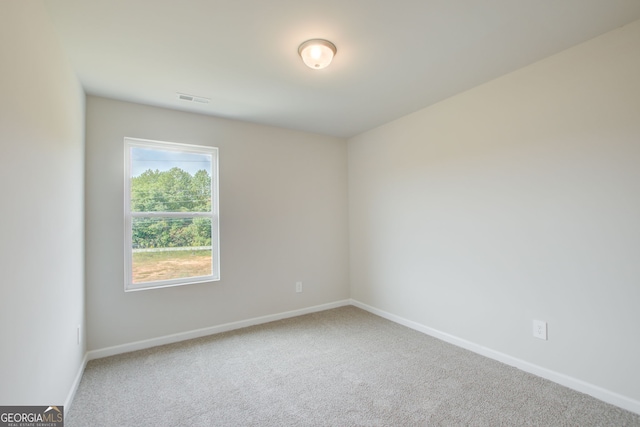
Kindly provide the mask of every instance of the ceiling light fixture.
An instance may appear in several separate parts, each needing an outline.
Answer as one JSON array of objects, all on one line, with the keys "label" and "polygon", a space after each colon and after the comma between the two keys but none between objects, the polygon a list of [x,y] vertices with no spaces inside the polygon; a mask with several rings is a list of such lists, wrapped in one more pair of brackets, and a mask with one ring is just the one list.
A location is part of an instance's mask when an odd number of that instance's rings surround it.
[{"label": "ceiling light fixture", "polygon": [[326,67],[331,63],[333,58],[337,51],[336,46],[332,43],[323,39],[312,39],[306,41],[299,46],[298,52],[305,64],[312,69],[321,69]]}]

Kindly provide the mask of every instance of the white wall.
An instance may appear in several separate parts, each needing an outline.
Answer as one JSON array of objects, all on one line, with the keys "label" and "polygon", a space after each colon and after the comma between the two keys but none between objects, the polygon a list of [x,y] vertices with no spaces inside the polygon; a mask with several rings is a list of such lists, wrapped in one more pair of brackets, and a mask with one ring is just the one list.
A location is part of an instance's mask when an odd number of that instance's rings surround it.
[{"label": "white wall", "polygon": [[[111,100],[89,96],[87,102],[86,245],[88,348],[94,350],[337,301],[348,298],[347,163],[346,140]],[[220,193],[221,281],[209,283],[126,293],[123,289],[124,264],[123,203],[124,156],[123,141],[124,136],[219,147]],[[304,293],[295,293],[295,281],[304,281]]]},{"label": "white wall", "polygon": [[[619,394],[640,404],[640,153],[640,25],[639,21],[349,140],[348,144],[351,282],[352,298],[397,316]],[[549,341],[532,338],[532,318],[549,321]]]},{"label": "white wall", "polygon": [[82,364],[85,344],[77,345],[76,328],[80,324],[84,332],[84,226],[83,222],[84,124],[84,94],[58,43],[45,11],[40,2],[24,1],[0,2],[0,131],[0,180],[2,187],[0,234],[0,343],[0,405],[62,405]]}]

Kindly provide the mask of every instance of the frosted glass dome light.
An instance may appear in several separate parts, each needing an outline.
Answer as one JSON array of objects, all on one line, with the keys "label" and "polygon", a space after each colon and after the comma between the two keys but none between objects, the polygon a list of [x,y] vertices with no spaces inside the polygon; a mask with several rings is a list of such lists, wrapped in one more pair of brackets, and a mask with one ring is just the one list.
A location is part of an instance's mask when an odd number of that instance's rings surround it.
[{"label": "frosted glass dome light", "polygon": [[300,45],[298,51],[304,63],[309,67],[313,69],[321,69],[327,67],[331,62],[337,50],[335,45],[327,40],[319,39],[313,39],[306,41]]}]

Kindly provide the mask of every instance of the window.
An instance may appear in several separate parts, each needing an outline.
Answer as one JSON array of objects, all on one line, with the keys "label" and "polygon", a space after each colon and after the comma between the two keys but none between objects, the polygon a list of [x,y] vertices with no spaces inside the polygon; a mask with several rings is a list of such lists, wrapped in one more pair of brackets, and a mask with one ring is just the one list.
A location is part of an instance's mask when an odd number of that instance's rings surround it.
[{"label": "window", "polygon": [[205,282],[219,280],[218,159],[217,148],[129,138],[125,138],[125,291],[132,291]]}]

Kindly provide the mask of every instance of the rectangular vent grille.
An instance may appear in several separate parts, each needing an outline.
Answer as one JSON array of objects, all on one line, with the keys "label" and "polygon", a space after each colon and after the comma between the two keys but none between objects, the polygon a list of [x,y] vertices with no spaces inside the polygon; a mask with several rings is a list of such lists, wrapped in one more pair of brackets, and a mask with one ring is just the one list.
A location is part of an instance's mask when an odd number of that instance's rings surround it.
[{"label": "rectangular vent grille", "polygon": [[210,99],[202,97],[180,93],[177,93],[178,97],[178,99],[189,102],[194,102],[199,103],[206,104],[210,103]]}]

